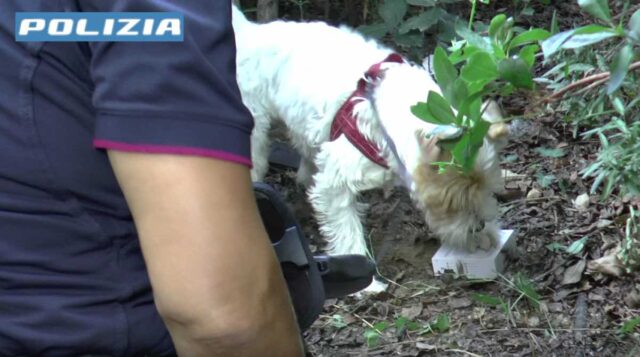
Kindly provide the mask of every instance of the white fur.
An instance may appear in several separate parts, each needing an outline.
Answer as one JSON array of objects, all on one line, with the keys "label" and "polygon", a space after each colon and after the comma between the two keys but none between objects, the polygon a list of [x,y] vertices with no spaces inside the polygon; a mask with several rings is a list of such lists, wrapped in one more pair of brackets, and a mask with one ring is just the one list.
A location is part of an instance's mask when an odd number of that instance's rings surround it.
[{"label": "white fur", "polygon": [[[497,227],[491,223],[481,232],[470,234],[479,220],[494,221],[498,208],[492,193],[500,189],[500,171],[497,165],[497,147],[488,142],[481,148],[476,167],[487,180],[476,196],[481,202],[469,202],[469,208],[442,216],[434,213],[438,208],[420,198],[429,196],[419,186],[425,182],[417,172],[432,168],[424,142],[415,136],[417,132],[430,132],[434,126],[418,119],[410,111],[411,106],[426,99],[429,91],[440,92],[438,87],[424,67],[411,64],[385,64],[384,78],[376,85],[371,97],[356,105],[359,130],[380,147],[391,169],[385,169],[366,158],[343,136],[329,142],[330,126],[338,109],[354,90],[358,81],[370,66],[386,58],[391,50],[347,28],[335,28],[319,22],[305,23],[278,21],[267,24],[250,23],[234,5],[233,22],[236,35],[238,81],[244,102],[255,117],[255,128],[252,136],[253,180],[262,180],[268,168],[269,139],[268,130],[273,120],[281,119],[287,126],[292,144],[301,154],[303,158],[297,179],[308,187],[308,197],[318,219],[321,232],[327,240],[329,254],[368,254],[361,217],[367,207],[357,201],[359,192],[385,186],[397,179],[403,168],[416,179],[409,189],[418,206],[423,209],[430,228],[445,242],[472,250],[478,247],[488,248],[497,237]],[[392,154],[383,134],[383,128],[395,144],[400,161]]]}]

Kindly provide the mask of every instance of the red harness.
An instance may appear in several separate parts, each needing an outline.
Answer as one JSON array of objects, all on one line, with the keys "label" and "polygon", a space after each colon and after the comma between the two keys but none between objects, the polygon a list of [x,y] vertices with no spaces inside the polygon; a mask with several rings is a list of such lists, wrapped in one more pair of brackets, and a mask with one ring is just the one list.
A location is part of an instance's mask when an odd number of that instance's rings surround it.
[{"label": "red harness", "polygon": [[388,164],[382,155],[380,148],[369,140],[358,130],[356,118],[353,111],[355,105],[366,99],[369,89],[366,82],[374,82],[380,79],[382,74],[382,65],[385,63],[404,63],[403,57],[393,52],[384,60],[373,65],[365,72],[364,77],[359,80],[356,89],[339,109],[335,116],[331,126],[330,135],[330,141],[337,139],[342,134],[366,157],[373,162],[385,168],[389,168]]}]

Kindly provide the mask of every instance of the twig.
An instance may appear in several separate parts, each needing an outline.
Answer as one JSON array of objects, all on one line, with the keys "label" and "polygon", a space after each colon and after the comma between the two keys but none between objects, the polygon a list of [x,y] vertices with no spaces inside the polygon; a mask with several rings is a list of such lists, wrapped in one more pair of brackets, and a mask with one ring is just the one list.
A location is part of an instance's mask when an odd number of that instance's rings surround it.
[{"label": "twig", "polygon": [[455,349],[446,349],[445,352],[453,352],[460,353],[475,357],[482,357],[482,356],[465,350]]},{"label": "twig", "polygon": [[581,343],[584,337],[581,329],[587,328],[588,322],[588,316],[587,297],[585,293],[579,293],[576,302],[574,316],[574,326],[576,330],[575,337],[578,343]]},{"label": "twig", "polygon": [[[552,102],[558,100],[563,97],[566,93],[571,91],[575,89],[590,85],[595,83],[601,84],[607,81],[610,77],[610,71],[600,73],[588,76],[582,79],[572,83],[555,92],[541,100],[540,103],[545,103]],[[629,72],[640,68],[640,61],[636,61],[629,66]]]},{"label": "twig", "polygon": [[[537,331],[546,332],[549,330],[546,328],[534,328],[523,327],[519,328],[509,328],[491,329],[477,330],[482,333],[497,332],[503,332],[524,331],[522,332]],[[574,329],[555,329],[555,331],[560,332],[569,332],[574,333],[577,331],[591,332],[602,333],[606,332],[611,333],[616,333],[619,331],[615,329],[584,328],[580,329],[572,328]]]}]

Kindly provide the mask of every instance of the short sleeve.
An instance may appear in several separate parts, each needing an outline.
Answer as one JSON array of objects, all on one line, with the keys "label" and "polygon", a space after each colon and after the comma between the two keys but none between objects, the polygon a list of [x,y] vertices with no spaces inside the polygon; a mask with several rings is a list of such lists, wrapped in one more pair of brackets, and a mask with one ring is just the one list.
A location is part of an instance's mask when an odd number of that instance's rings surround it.
[{"label": "short sleeve", "polygon": [[236,80],[235,43],[231,20],[231,1],[215,0],[194,0],[174,1],[152,0],[84,0],[79,2],[82,11],[155,12],[174,11],[184,15],[184,42],[90,42],[91,54],[90,72],[94,84],[93,103],[96,110],[96,120],[94,144],[97,148],[158,153],[167,153],[206,156],[240,163],[250,166],[250,136],[253,125],[252,117],[242,102]]}]

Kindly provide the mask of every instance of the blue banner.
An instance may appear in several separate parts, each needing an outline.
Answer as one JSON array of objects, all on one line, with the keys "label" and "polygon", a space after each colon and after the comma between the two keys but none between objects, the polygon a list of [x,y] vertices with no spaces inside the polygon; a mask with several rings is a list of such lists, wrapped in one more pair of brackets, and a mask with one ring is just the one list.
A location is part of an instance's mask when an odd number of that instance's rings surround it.
[{"label": "blue banner", "polygon": [[184,41],[184,23],[183,14],[175,12],[16,12],[15,17],[15,40],[19,42],[68,42],[89,41],[93,42],[102,41],[127,42],[173,42]]}]

